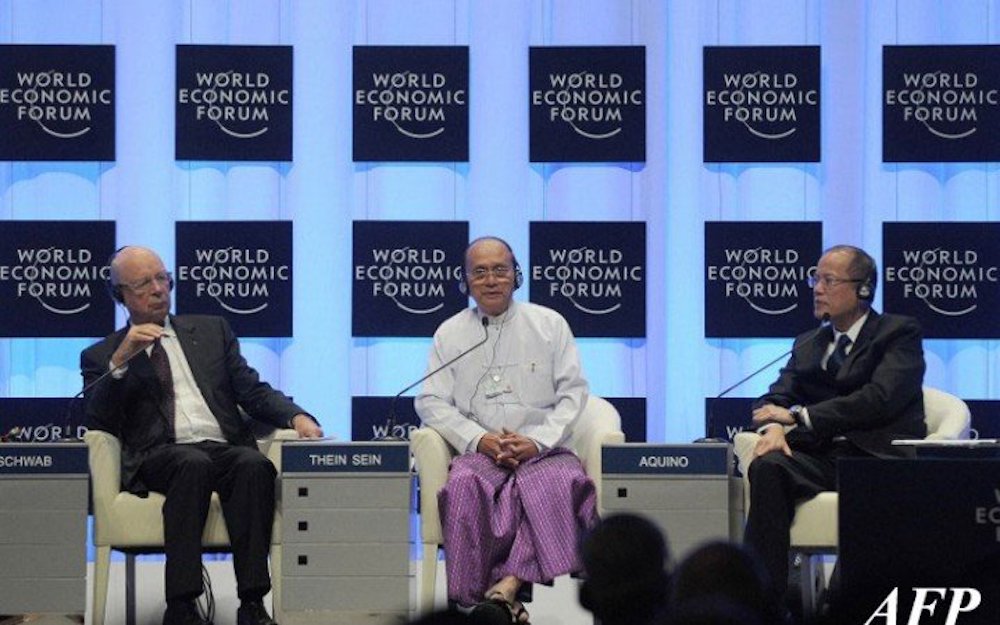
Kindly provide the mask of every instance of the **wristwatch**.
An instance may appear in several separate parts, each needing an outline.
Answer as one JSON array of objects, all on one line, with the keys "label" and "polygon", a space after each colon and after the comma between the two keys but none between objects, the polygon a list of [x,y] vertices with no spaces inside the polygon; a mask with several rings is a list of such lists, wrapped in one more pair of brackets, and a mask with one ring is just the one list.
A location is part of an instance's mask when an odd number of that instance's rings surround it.
[{"label": "wristwatch", "polygon": [[805,425],[803,414],[804,406],[796,404],[790,407],[789,412],[797,425]]}]

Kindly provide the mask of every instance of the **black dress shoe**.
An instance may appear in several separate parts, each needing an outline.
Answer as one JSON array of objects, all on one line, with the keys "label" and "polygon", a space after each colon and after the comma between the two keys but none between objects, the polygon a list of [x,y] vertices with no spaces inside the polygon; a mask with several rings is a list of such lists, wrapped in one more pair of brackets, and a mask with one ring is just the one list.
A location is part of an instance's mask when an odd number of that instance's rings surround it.
[{"label": "black dress shoe", "polygon": [[270,616],[261,601],[243,601],[237,611],[237,625],[278,625]]},{"label": "black dress shoe", "polygon": [[203,619],[198,611],[194,601],[170,601],[163,617],[163,625],[212,625],[211,621]]}]

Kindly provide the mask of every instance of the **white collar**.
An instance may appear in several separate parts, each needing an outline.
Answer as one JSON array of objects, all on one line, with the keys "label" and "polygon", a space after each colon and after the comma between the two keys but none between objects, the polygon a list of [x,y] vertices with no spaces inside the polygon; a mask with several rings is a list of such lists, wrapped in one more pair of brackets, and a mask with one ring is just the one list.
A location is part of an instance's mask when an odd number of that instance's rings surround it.
[{"label": "white collar", "polygon": [[861,329],[868,318],[870,314],[870,310],[858,319],[850,326],[846,332],[840,332],[834,326],[833,331],[833,341],[837,342],[841,335],[847,335],[852,344],[856,343],[858,335],[860,334]]}]

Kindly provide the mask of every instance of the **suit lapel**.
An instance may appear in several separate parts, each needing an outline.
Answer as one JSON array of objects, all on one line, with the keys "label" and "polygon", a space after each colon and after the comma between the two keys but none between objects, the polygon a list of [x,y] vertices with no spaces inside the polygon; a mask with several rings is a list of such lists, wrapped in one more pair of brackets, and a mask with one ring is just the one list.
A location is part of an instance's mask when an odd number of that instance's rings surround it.
[{"label": "suit lapel", "polygon": [[829,343],[832,341],[833,331],[831,326],[828,326],[819,331],[814,331],[815,336],[802,346],[801,357],[802,363],[808,368],[820,368],[823,356]]}]

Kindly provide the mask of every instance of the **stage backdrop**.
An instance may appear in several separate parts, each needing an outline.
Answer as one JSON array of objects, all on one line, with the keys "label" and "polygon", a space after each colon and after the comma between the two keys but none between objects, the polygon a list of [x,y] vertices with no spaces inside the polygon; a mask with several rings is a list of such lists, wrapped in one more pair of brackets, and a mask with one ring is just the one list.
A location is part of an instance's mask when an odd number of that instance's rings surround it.
[{"label": "stage backdrop", "polygon": [[[468,221],[470,235],[496,234],[507,238],[523,261],[529,258],[529,223],[562,221],[645,222],[645,336],[580,339],[581,355],[594,392],[604,396],[645,398],[649,441],[688,441],[703,433],[706,399],[790,347],[789,338],[705,338],[705,221],[822,222],[822,244],[853,243],[883,256],[883,222],[990,222],[1000,217],[1000,177],[996,163],[882,162],[920,146],[883,147],[883,52],[886,46],[998,44],[1000,0],[515,0],[501,3],[475,0],[242,0],[238,2],[175,0],[1,0],[0,44],[114,46],[114,81],[94,74],[94,116],[115,115],[114,134],[99,124],[90,131],[115,143],[98,145],[102,160],[7,161],[0,164],[0,229],[5,221],[115,221],[117,242],[153,246],[175,267],[175,222],[291,221],[294,276],[291,337],[244,339],[244,353],[263,375],[317,415],[331,435],[351,436],[351,397],[389,397],[424,373],[429,337],[352,337],[352,224],[357,221]],[[353,161],[354,55],[361,47],[416,46],[452,47],[459,66],[467,49],[468,83],[443,75],[468,126],[467,155],[459,149],[454,161]],[[790,46],[818,55],[819,89],[813,89],[814,61],[792,70],[809,99],[802,114],[818,114],[820,149],[797,162],[729,162],[727,155],[705,163],[705,47]],[[530,156],[531,49],[612,46],[644,60],[644,80],[621,74],[630,98],[629,114],[644,110],[644,151],[629,162],[555,162]],[[276,146],[271,161],[176,161],[178,101],[178,45],[272,46],[276,56],[251,71],[256,87],[275,94],[274,116],[292,110],[291,141]],[[95,338],[19,338],[0,339],[0,397],[67,397],[79,390],[78,353]],[[991,399],[1000,396],[996,340],[927,340],[928,383],[968,398]],[[758,395],[775,375],[768,371],[732,393],[734,397]],[[893,129],[924,129],[893,107]],[[227,126],[230,133],[255,134],[264,126]],[[968,132],[967,125],[935,129],[953,135]],[[80,132],[82,124],[67,124],[57,132]],[[294,72],[289,91],[282,67]],[[910,63],[909,48],[894,59]]]}]

